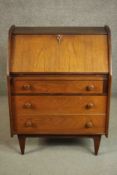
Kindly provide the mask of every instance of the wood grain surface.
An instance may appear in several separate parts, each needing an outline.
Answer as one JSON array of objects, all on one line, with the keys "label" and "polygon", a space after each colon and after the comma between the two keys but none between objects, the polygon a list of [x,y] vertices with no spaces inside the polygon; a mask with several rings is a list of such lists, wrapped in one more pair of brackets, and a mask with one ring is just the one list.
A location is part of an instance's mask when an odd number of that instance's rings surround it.
[{"label": "wood grain surface", "polygon": [[[15,119],[15,128],[16,132],[22,134],[20,133],[26,134],[24,133],[41,134],[72,134],[87,134],[85,135],[92,134],[103,134],[105,131],[105,115],[97,115],[95,116],[91,115],[87,116],[83,115],[81,116],[67,115],[62,116],[62,115],[57,116],[50,115],[52,116],[36,116],[34,115],[33,117],[29,115],[27,116],[28,115],[23,116],[17,116]],[[89,123],[93,124],[88,127],[87,126],[87,125]]]},{"label": "wood grain surface", "polygon": [[12,53],[10,62],[10,72],[45,72],[102,72],[107,73],[108,71],[108,59],[107,36],[105,35],[61,35],[61,38],[60,43],[57,38],[59,36],[55,35],[15,35],[12,44]]},{"label": "wood grain surface", "polygon": [[58,93],[64,94],[68,93],[70,94],[75,93],[80,94],[93,94],[97,93],[98,94],[102,94],[103,92],[103,81],[93,81],[91,80],[87,81],[67,80],[33,80],[19,80],[15,81],[14,82],[12,90],[12,93],[19,94],[29,94],[34,93],[32,94],[39,93],[49,93],[53,94]]},{"label": "wood grain surface", "polygon": [[13,108],[16,115],[22,115],[20,114],[31,115],[36,115],[40,114],[47,115],[47,114],[54,115],[59,114],[57,115],[68,114],[94,114],[98,115],[105,114],[106,112],[106,101],[107,97],[105,96],[63,96],[58,96],[54,95],[54,96],[49,95],[47,96],[12,96],[12,99],[14,104]]}]

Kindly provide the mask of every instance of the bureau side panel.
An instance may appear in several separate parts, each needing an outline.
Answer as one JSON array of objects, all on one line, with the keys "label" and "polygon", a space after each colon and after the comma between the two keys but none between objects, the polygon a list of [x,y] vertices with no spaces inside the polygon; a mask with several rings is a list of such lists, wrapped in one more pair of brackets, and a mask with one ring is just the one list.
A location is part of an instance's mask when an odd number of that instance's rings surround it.
[{"label": "bureau side panel", "polygon": [[8,100],[9,111],[10,123],[10,127],[11,137],[13,137],[14,133],[14,120],[13,111],[12,106],[13,108],[12,103],[11,90],[11,82],[12,78],[9,76],[7,76],[7,86]]},{"label": "bureau side panel", "polygon": [[108,137],[109,129],[109,125],[110,111],[110,107],[111,95],[112,91],[111,93],[112,79],[112,60],[111,45],[111,31],[109,27],[107,26],[105,26],[105,28],[107,32],[107,36],[108,50],[108,63],[109,61],[108,68],[109,66],[108,70],[109,68],[108,81],[108,91],[107,106],[107,112],[106,127],[106,137]]}]

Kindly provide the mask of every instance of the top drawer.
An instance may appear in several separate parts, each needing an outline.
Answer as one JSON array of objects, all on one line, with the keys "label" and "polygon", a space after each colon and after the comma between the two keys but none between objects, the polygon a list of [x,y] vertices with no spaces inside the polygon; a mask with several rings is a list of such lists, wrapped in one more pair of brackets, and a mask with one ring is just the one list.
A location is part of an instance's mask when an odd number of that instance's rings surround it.
[{"label": "top drawer", "polygon": [[104,81],[102,80],[95,80],[88,78],[84,79],[78,78],[80,79],[74,78],[75,79],[69,78],[66,79],[62,78],[48,78],[44,79],[38,78],[16,78],[13,80],[12,93],[20,94],[33,94],[37,93],[48,94],[71,94],[100,94],[104,93]]}]

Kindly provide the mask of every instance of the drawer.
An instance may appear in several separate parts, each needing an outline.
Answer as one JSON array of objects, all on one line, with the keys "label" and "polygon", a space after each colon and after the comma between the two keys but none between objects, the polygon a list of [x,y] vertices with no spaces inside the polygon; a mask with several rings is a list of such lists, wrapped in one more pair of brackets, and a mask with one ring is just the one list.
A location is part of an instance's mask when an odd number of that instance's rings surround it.
[{"label": "drawer", "polygon": [[19,115],[24,114],[32,115],[37,114],[35,115],[41,114],[46,115],[51,114],[49,115],[58,114],[100,114],[105,114],[106,112],[106,101],[107,97],[105,96],[70,96],[72,95],[63,96],[55,95],[51,96],[49,95],[45,96],[41,95],[42,96],[37,95],[39,96],[12,96],[13,108],[14,112]]},{"label": "drawer", "polygon": [[24,115],[26,116],[21,115],[20,117],[20,115],[16,117],[15,122],[15,129],[17,133],[19,133],[26,134],[24,133],[33,134],[71,134],[69,135],[76,134],[99,134],[103,134],[105,131],[105,115],[98,115],[94,116],[90,115],[65,115],[61,116],[55,115],[56,116],[51,115],[41,116],[30,116]]},{"label": "drawer", "polygon": [[21,80],[15,80],[13,81],[13,85],[12,92],[18,94],[28,94],[35,93],[52,94],[65,94],[69,93],[73,94],[99,94],[104,93],[104,81],[86,80],[25,80],[19,79]]}]

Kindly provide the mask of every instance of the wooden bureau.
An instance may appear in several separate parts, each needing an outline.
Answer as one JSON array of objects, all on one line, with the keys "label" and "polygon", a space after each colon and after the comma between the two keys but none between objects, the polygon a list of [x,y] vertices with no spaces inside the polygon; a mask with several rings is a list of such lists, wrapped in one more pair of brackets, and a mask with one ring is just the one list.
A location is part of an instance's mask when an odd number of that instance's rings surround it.
[{"label": "wooden bureau", "polygon": [[9,31],[9,48],[8,71],[7,79],[8,81],[8,90],[9,108],[11,132],[11,136],[16,135],[18,136],[21,153],[24,154],[25,144],[26,137],[34,136],[53,137],[57,136],[72,137],[79,136],[90,137],[94,139],[95,156],[96,154],[97,156],[102,134],[108,136],[109,116],[111,85],[111,76],[112,78],[111,67],[110,30],[108,26],[102,27],[18,27],[12,26]]}]

